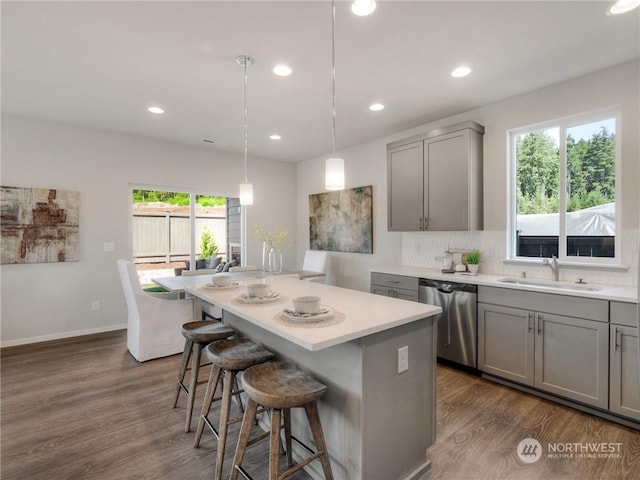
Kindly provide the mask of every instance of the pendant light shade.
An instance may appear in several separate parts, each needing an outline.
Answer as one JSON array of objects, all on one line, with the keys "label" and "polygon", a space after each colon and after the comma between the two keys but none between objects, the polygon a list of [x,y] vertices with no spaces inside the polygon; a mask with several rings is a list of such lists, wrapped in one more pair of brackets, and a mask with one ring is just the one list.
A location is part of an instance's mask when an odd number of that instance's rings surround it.
[{"label": "pendant light shade", "polygon": [[344,164],[344,160],[341,158],[333,157],[326,160],[325,169],[325,186],[326,190],[343,190],[345,185]]},{"label": "pendant light shade", "polygon": [[345,185],[344,160],[336,156],[335,149],[336,117],[335,67],[335,0],[332,3],[332,90],[332,121],[332,158],[327,159],[325,163],[325,190],[343,190]]},{"label": "pendant light shade", "polygon": [[245,182],[241,184],[240,183],[239,192],[240,205],[253,205],[253,185],[248,182],[247,164],[248,142],[248,124],[247,89],[248,80],[247,73],[247,66],[251,66],[253,64],[253,60],[250,56],[242,55],[236,58],[238,63],[243,66],[244,80],[243,111],[244,135],[244,166]]},{"label": "pendant light shade", "polygon": [[376,4],[375,0],[354,0],[351,7],[352,12],[356,15],[361,16],[366,16],[372,13],[376,8]]},{"label": "pendant light shade", "polygon": [[239,189],[239,197],[241,205],[253,205],[253,185],[249,183],[241,183]]}]

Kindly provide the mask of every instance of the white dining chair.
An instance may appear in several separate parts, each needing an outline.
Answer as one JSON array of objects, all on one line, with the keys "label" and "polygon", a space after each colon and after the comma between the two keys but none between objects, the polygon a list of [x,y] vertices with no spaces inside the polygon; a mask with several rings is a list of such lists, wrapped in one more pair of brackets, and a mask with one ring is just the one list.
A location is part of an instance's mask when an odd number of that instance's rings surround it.
[{"label": "white dining chair", "polygon": [[311,281],[320,283],[324,283],[326,278],[327,260],[327,252],[318,250],[307,250],[304,257],[302,269],[300,274],[300,278],[307,281]]},{"label": "white dining chair", "polygon": [[138,274],[134,264],[127,260],[121,259],[116,262],[126,301],[128,313],[127,330],[127,347],[132,356],[139,362],[181,353],[184,347],[184,339],[181,332],[182,324],[193,321],[194,310],[192,298],[180,299],[173,293],[151,293],[143,291],[140,284]]}]

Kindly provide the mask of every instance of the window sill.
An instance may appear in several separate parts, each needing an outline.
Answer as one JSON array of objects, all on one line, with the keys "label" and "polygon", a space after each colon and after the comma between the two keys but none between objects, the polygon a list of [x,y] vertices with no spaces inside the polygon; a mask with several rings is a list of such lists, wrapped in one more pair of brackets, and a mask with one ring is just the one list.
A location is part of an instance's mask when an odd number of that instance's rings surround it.
[{"label": "window sill", "polygon": [[[630,267],[617,264],[589,263],[573,262],[564,260],[559,262],[561,268],[570,268],[584,270],[594,270],[618,272],[627,272]],[[530,259],[504,259],[502,264],[509,265],[543,266],[541,258]]]}]

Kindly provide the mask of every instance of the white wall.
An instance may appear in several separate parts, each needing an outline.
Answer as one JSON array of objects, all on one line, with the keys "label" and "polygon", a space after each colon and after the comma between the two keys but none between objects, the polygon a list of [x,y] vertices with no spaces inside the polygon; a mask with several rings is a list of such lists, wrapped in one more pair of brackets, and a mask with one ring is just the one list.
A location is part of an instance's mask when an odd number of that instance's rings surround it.
[{"label": "white wall", "polygon": [[[80,261],[71,263],[6,265],[0,267],[1,289],[1,346],[125,327],[126,309],[116,269],[116,258],[130,258],[129,183],[194,189],[197,193],[237,196],[238,185],[244,178],[242,158],[203,147],[193,147],[57,123],[2,115],[2,185],[64,189],[80,191]],[[249,179],[254,185],[255,205],[246,208],[248,231],[260,223],[268,229],[286,229],[295,232],[295,166],[289,163],[250,159],[248,163]],[[247,264],[261,263],[261,243],[249,238]],[[295,248],[285,250],[285,266],[292,268],[296,265]],[[103,242],[116,242],[116,253],[104,253]],[[102,309],[96,312],[91,311],[91,300],[100,300]]]},{"label": "white wall", "polygon": [[[480,248],[484,256],[481,271],[485,273],[512,273],[527,270],[530,277],[549,276],[548,268],[512,266],[502,264],[506,254],[507,130],[601,108],[620,106],[622,113],[622,177],[618,186],[622,191],[622,263],[631,267],[625,272],[606,272],[591,270],[561,269],[561,279],[575,279],[579,276],[590,282],[632,286],[637,282],[638,220],[639,130],[640,83],[639,62],[635,61],[483,107],[389,136],[339,153],[345,160],[346,188],[373,184],[374,198],[374,255],[332,253],[330,266],[333,270],[328,279],[333,284],[364,290],[369,288],[370,267],[397,264],[437,268],[441,265],[434,258],[448,248]],[[485,126],[484,145],[484,232],[433,232],[403,233],[387,232],[386,143],[466,120],[473,120]],[[299,199],[297,211],[298,228],[297,232],[299,257],[309,244],[308,195],[324,191],[323,179],[324,157],[297,164],[297,195]],[[338,119],[338,139],[341,126]]]}]

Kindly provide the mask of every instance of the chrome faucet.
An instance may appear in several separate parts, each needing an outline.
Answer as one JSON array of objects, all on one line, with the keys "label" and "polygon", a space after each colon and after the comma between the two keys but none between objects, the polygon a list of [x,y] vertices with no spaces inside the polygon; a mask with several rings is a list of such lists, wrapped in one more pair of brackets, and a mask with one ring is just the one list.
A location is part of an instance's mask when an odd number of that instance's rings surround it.
[{"label": "chrome faucet", "polygon": [[550,267],[553,273],[553,277],[554,281],[559,281],[559,265],[560,267],[557,257],[554,255],[552,255],[552,258],[550,262],[549,259],[545,258],[543,260],[543,265],[546,265]]}]

